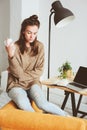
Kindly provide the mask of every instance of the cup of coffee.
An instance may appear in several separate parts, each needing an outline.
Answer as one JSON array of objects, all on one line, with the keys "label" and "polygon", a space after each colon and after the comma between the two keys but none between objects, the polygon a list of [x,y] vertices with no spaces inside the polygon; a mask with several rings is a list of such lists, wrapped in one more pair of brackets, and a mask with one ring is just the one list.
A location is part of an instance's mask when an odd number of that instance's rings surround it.
[{"label": "cup of coffee", "polygon": [[8,46],[13,43],[13,40],[10,38],[8,38],[8,39],[4,41],[5,46]]}]

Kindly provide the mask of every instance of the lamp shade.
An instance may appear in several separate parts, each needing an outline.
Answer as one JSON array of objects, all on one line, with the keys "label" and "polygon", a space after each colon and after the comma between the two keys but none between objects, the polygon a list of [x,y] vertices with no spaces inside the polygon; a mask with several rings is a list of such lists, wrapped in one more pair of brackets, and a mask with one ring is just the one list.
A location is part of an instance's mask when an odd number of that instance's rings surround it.
[{"label": "lamp shade", "polygon": [[55,1],[52,5],[52,9],[50,10],[54,10],[54,22],[56,26],[61,27],[65,26],[66,25],[72,21],[75,17],[73,13],[69,10],[63,7],[61,3],[59,2],[61,1]]}]

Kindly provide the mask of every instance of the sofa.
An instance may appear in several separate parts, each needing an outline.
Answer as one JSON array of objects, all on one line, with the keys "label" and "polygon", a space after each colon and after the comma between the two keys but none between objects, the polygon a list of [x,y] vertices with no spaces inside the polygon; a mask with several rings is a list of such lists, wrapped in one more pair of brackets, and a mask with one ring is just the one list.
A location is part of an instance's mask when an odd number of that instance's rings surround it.
[{"label": "sofa", "polygon": [[1,130],[87,130],[86,121],[87,120],[83,120],[79,118],[73,117],[67,117],[55,115],[43,113],[43,111],[38,108],[35,104],[34,102],[31,102],[32,105],[35,110],[35,112],[31,112],[18,109],[16,105],[13,101],[11,101],[8,103],[0,109],[0,126]]}]

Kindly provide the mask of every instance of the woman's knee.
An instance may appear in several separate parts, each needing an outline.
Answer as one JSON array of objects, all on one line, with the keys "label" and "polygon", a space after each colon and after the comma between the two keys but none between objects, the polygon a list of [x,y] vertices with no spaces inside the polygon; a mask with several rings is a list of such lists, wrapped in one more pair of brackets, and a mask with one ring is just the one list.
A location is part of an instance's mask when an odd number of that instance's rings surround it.
[{"label": "woman's knee", "polygon": [[16,102],[18,107],[23,110],[34,112],[34,110],[31,105],[29,101],[28,99],[28,102],[25,98],[24,101],[22,98],[21,101],[18,101]]},{"label": "woman's knee", "polygon": [[27,95],[26,91],[21,88],[15,87],[17,88],[13,88],[8,92],[8,96],[17,104],[18,108],[23,109],[21,110],[25,110],[34,111],[30,103],[30,101]]},{"label": "woman's knee", "polygon": [[8,96],[12,98],[16,98],[22,96],[20,97],[24,96],[28,96],[27,95],[26,91],[21,88],[18,87],[14,87],[16,88],[12,88],[8,93]]}]

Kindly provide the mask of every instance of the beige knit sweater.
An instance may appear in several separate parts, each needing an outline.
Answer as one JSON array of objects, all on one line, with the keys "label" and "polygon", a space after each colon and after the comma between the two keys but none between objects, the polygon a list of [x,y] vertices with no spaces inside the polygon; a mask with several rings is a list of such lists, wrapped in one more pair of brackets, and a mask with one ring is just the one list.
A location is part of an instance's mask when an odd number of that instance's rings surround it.
[{"label": "beige knit sweater", "polygon": [[8,58],[9,64],[9,71],[10,69],[8,76],[8,78],[7,91],[11,89],[13,87],[21,87],[25,89],[26,90],[34,84],[38,84],[41,85],[40,80],[40,76],[42,75],[44,67],[44,47],[42,43],[38,41],[37,40],[38,48],[38,54],[35,56],[31,56],[29,55],[30,49],[29,47],[28,51],[23,54],[21,54],[19,48],[17,44],[15,45],[16,47],[16,49],[14,57],[11,59],[12,58]]}]

